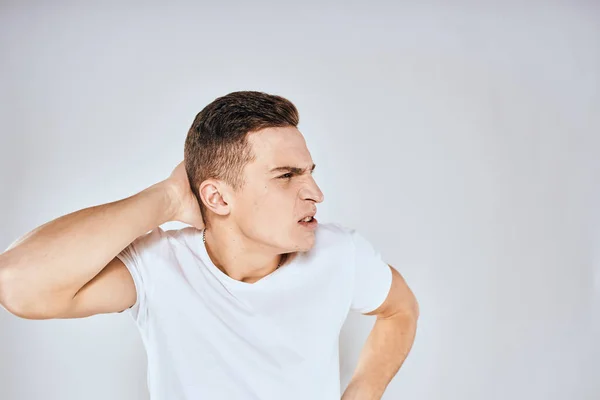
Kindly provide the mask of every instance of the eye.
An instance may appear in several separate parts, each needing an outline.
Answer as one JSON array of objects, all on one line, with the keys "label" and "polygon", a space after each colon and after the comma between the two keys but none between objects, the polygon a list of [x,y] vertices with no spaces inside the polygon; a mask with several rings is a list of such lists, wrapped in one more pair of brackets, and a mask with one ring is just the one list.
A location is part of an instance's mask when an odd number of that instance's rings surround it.
[{"label": "eye", "polygon": [[291,173],[287,173],[279,177],[281,179],[291,179],[292,176],[293,178],[293,174]]}]

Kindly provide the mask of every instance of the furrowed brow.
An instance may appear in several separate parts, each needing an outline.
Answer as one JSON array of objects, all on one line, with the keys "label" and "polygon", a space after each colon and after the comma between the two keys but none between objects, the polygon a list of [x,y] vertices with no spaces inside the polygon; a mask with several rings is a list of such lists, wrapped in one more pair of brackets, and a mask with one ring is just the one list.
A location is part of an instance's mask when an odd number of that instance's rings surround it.
[{"label": "furrowed brow", "polygon": [[286,171],[287,172],[291,172],[295,174],[301,174],[309,169],[312,173],[316,167],[314,163],[311,167],[304,169],[298,167],[290,166],[283,166],[271,169],[270,173],[277,172],[282,172]]}]

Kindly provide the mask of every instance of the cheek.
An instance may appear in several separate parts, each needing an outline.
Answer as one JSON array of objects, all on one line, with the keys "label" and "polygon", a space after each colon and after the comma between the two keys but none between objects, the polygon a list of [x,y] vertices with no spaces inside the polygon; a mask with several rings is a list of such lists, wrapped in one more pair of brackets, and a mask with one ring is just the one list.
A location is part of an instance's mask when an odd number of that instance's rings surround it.
[{"label": "cheek", "polygon": [[290,194],[281,189],[265,189],[265,191],[254,198],[253,204],[253,208],[257,215],[265,216],[269,216],[274,219],[280,216],[283,217],[288,217],[293,209],[293,202],[290,198]]}]

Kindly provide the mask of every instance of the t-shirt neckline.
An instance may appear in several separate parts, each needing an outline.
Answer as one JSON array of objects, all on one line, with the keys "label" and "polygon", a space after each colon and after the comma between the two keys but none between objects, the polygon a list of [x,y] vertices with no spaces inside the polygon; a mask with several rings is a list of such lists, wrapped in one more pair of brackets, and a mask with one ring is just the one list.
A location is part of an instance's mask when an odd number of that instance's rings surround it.
[{"label": "t-shirt neckline", "polygon": [[235,286],[239,288],[248,289],[255,288],[263,285],[270,280],[284,268],[288,267],[294,260],[284,262],[284,264],[272,272],[257,281],[252,283],[236,280],[225,273],[215,265],[209,255],[204,242],[202,239],[204,230],[199,230],[199,246],[201,259],[214,275],[222,282],[230,286]]}]

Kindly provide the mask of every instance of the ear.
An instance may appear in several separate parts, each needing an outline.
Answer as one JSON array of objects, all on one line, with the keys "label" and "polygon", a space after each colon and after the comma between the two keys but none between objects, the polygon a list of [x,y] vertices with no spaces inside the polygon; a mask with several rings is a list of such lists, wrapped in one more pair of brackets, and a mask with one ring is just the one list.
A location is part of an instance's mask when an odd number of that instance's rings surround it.
[{"label": "ear", "polygon": [[214,179],[206,179],[200,186],[199,191],[201,199],[206,208],[219,215],[224,216],[230,214],[230,206],[227,201],[228,198],[226,185],[222,182]]}]

